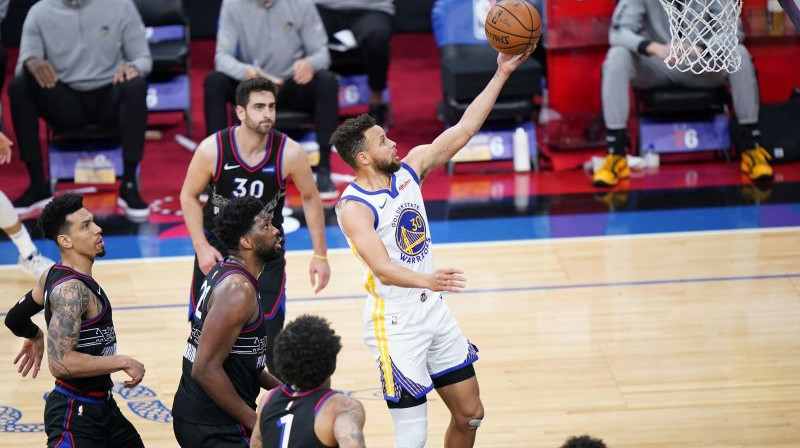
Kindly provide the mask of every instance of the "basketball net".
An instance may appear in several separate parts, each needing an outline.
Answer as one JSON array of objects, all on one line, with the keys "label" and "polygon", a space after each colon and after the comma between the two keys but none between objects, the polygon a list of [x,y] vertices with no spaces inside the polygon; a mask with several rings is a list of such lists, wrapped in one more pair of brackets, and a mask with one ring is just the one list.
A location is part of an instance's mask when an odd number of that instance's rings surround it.
[{"label": "basketball net", "polygon": [[668,14],[671,35],[670,54],[664,62],[670,68],[685,72],[701,73],[726,71],[732,73],[740,69],[741,63],[741,56],[738,51],[738,20],[742,7],[742,0],[659,0]]}]

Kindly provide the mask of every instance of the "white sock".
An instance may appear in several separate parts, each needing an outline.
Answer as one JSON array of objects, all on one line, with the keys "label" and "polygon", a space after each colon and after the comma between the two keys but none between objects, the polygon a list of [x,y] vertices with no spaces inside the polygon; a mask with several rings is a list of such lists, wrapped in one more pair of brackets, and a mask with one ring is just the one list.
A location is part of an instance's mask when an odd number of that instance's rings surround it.
[{"label": "white sock", "polygon": [[37,251],[37,249],[32,240],[28,232],[24,226],[23,226],[20,231],[16,233],[9,236],[16,246],[22,258],[27,258]]}]

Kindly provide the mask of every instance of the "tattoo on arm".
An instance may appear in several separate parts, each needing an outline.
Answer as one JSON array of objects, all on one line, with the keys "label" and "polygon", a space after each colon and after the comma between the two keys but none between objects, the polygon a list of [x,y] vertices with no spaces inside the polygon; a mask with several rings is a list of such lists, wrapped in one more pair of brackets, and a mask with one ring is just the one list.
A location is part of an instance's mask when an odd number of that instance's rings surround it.
[{"label": "tattoo on arm", "polygon": [[340,448],[361,448],[365,447],[365,443],[363,433],[363,427],[365,419],[365,414],[364,409],[360,402],[352,399],[341,406],[334,422],[334,434]]},{"label": "tattoo on arm", "polygon": [[49,297],[52,316],[47,331],[47,342],[48,360],[51,365],[51,371],[58,377],[70,378],[72,374],[64,363],[64,359],[68,352],[76,348],[80,332],[80,326],[82,317],[88,308],[93,295],[86,285],[78,281],[69,281],[54,290]]}]

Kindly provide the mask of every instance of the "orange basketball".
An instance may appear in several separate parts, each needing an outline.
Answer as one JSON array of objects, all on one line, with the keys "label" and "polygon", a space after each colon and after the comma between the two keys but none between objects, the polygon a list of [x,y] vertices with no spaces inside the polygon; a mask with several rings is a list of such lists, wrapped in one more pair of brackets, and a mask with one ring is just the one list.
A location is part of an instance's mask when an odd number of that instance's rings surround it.
[{"label": "orange basketball", "polygon": [[538,42],[542,32],[542,27],[540,14],[533,5],[524,0],[504,0],[497,3],[490,9],[485,22],[485,34],[491,46],[499,52],[513,55],[522,53],[531,48]]}]

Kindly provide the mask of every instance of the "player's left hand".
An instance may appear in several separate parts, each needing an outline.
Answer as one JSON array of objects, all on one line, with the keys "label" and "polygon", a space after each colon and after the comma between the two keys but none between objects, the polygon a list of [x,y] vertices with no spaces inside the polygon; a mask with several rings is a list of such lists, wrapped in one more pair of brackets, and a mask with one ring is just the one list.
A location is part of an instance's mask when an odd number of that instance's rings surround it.
[{"label": "player's left hand", "polygon": [[310,82],[313,78],[314,74],[314,70],[310,62],[306,59],[300,59],[295,61],[293,65],[293,78],[296,83],[300,85],[304,85]]},{"label": "player's left hand", "polygon": [[318,257],[312,257],[309,268],[310,278],[310,283],[312,287],[315,287],[314,293],[316,294],[327,286],[330,278],[330,268],[327,260],[316,258]]},{"label": "player's left hand", "polygon": [[22,347],[13,362],[15,365],[21,360],[17,371],[24,377],[32,370],[31,378],[36,378],[40,369],[44,350],[44,340],[43,333],[40,329],[36,336],[31,339],[25,339]]},{"label": "player's left hand", "polygon": [[116,72],[112,80],[112,84],[118,84],[127,81],[131,80],[139,76],[139,72],[135,65],[127,63],[119,67]]},{"label": "player's left hand", "polygon": [[11,141],[4,133],[0,132],[0,165],[9,163],[11,159],[12,152],[11,147],[13,144]]},{"label": "player's left hand", "polygon": [[509,75],[521,65],[532,53],[536,49],[536,44],[523,53],[516,55],[511,55],[499,53],[497,59],[498,69],[507,75]]}]

